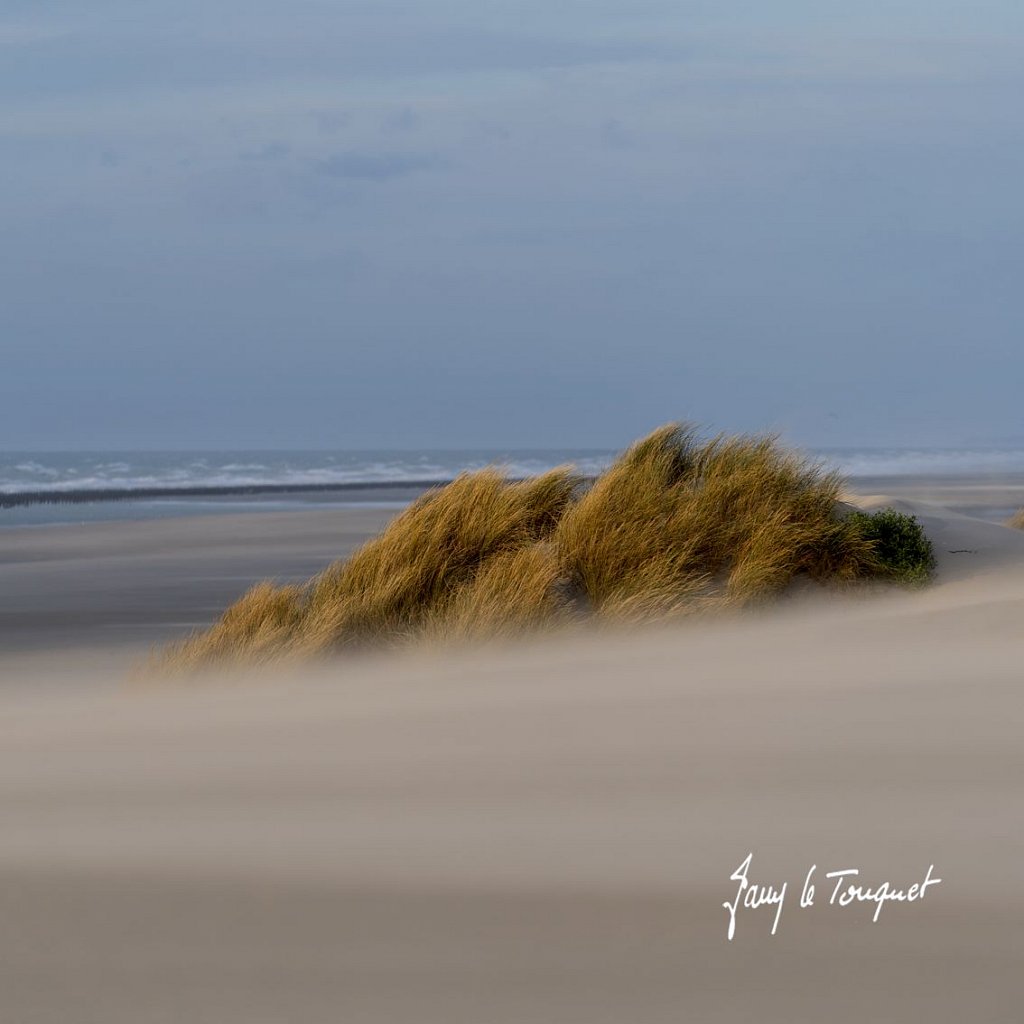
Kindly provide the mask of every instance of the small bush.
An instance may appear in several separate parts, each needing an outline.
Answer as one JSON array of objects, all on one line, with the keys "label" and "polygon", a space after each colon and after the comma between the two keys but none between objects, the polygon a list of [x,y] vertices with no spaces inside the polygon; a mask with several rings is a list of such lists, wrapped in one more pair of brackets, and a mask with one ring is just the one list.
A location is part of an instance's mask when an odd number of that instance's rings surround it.
[{"label": "small bush", "polygon": [[1024,530],[1024,508],[1022,508],[1009,519],[1006,524],[1012,528]]},{"label": "small bush", "polygon": [[908,585],[922,585],[931,578],[936,565],[933,547],[915,516],[899,512],[890,507],[873,514],[856,511],[849,515],[847,522],[858,531],[864,539],[872,543],[874,552],[882,568],[881,575],[900,583]]}]

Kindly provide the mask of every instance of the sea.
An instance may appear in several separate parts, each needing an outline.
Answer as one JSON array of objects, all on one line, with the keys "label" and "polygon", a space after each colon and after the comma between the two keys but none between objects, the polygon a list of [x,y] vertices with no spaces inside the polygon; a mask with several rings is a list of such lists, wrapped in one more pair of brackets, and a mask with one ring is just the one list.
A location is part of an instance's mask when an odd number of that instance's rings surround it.
[{"label": "sea", "polygon": [[[569,462],[585,475],[596,475],[616,457],[617,451],[600,449],[423,450],[394,451],[206,451],[0,452],[0,527],[59,525],[110,520],[133,520],[302,507],[402,506],[427,487],[449,481],[461,472],[498,464],[512,477],[526,477]],[[861,484],[876,492],[894,478],[991,479],[1024,478],[1024,447],[963,449],[833,448],[812,450],[808,453],[844,475],[855,489]],[[1014,510],[993,505],[986,517],[998,519]]]}]

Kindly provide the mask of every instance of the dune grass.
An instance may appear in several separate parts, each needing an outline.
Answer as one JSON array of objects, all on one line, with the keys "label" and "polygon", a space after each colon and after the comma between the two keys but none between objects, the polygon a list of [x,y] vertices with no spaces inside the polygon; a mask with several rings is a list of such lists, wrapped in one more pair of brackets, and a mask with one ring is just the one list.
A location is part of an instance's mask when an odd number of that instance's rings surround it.
[{"label": "dune grass", "polygon": [[576,615],[574,602],[567,588],[554,546],[549,542],[540,542],[520,549],[503,552],[482,565],[474,578],[455,590],[450,600],[434,612],[427,620],[423,634],[425,640],[436,643],[490,639],[509,639],[525,633],[549,630],[572,620]]},{"label": "dune grass", "polygon": [[717,606],[738,606],[760,600],[785,588],[798,574],[817,579],[849,580],[871,575],[878,569],[870,545],[836,513],[841,480],[765,438],[718,438],[701,442],[691,433],[672,425],[662,428],[627,451],[566,514],[556,532],[560,560],[596,612],[633,617]]},{"label": "dune grass", "polygon": [[481,568],[506,555],[523,550],[551,535],[581,481],[569,469],[559,469],[526,481],[510,482],[495,468],[462,475],[448,485],[427,493],[393,520],[381,534],[361,547],[348,561],[334,563],[302,588],[276,588],[267,583],[258,584],[229,609],[211,629],[197,634],[157,655],[157,667],[190,669],[206,663],[263,662],[291,655],[316,655],[343,648],[391,645],[406,642],[429,624],[435,631],[450,604],[456,604],[454,615],[468,622],[465,599],[458,603],[459,590],[467,585],[482,592]]},{"label": "dune grass", "polygon": [[225,611],[219,620],[208,630],[194,634],[182,642],[170,645],[154,654],[148,667],[155,672],[187,672],[200,669],[209,664],[246,662],[256,663],[275,659],[290,647],[304,610],[304,594],[302,588],[291,586],[277,587],[266,581],[253,587]]},{"label": "dune grass", "polygon": [[357,551],[349,561],[335,564],[313,582],[298,630],[299,643],[304,649],[317,652],[345,646],[387,643],[413,635],[428,619],[436,622],[464,585],[474,582],[481,568],[494,559],[544,539],[556,528],[580,481],[569,469],[559,469],[530,480],[510,484],[498,470],[489,469],[464,474],[448,485],[427,494],[399,516],[376,538]]},{"label": "dune grass", "polygon": [[469,473],[419,499],[346,561],[335,563],[302,587],[259,584],[228,609],[215,625],[156,655],[155,666],[164,672],[227,663],[248,664],[355,648],[487,639],[554,628],[579,619],[643,621],[750,605],[780,594],[800,578],[834,584],[887,576],[877,542],[860,517],[841,512],[839,478],[765,437],[725,437],[703,440],[689,430],[669,424],[634,445],[589,487],[567,467],[524,481],[510,481],[496,468]]},{"label": "dune grass", "polygon": [[1019,510],[1008,520],[1006,525],[1016,529],[1024,530],[1024,508]]}]

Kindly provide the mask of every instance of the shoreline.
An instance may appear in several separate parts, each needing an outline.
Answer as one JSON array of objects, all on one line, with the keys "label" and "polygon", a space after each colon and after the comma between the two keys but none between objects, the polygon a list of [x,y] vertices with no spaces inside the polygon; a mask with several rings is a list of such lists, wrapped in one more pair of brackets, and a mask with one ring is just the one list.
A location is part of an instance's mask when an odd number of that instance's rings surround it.
[{"label": "shoreline", "polygon": [[173,486],[118,488],[86,488],[78,490],[28,490],[13,492],[0,492],[0,509],[53,504],[82,504],[174,498],[253,497],[263,495],[309,495],[354,493],[370,495],[371,501],[377,492],[388,495],[420,494],[429,489],[449,483],[448,478],[404,481],[348,482],[313,484],[260,484]]},{"label": "shoreline", "polygon": [[[32,491],[0,494],[0,537],[9,529],[82,526],[92,523],[121,522],[326,510],[341,513],[369,509],[397,511],[429,490],[449,483],[451,479],[426,479],[418,481],[350,482],[313,485],[306,484],[91,489],[70,492]],[[1024,506],[1024,473],[977,473],[847,476],[846,489],[849,494],[883,493],[906,499],[945,506],[954,511],[1000,523]]]}]

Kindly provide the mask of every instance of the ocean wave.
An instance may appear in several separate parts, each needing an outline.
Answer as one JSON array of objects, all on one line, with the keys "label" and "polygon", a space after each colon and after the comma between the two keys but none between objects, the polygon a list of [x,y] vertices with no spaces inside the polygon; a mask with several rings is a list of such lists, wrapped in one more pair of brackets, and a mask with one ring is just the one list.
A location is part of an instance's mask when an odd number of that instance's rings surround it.
[{"label": "ocean wave", "polygon": [[829,451],[821,453],[825,460],[845,475],[853,477],[867,476],[983,475],[987,474],[1024,472],[1024,449],[948,449],[942,450],[912,449],[865,449],[867,450]]},{"label": "ocean wave", "polygon": [[33,461],[18,463],[14,468],[21,472],[36,475],[42,475],[54,477],[59,475],[59,471],[53,467],[49,467]]},{"label": "ocean wave", "polygon": [[357,457],[343,453],[313,457],[283,453],[272,459],[206,459],[141,456],[134,460],[66,459],[60,464],[24,459],[11,465],[0,462],[0,494],[11,496],[22,494],[65,496],[87,493],[120,495],[158,490],[162,492],[275,488],[320,488],[352,485],[441,483],[452,479],[461,472],[498,464],[510,477],[528,477],[571,461],[584,474],[598,473],[610,460],[612,455],[575,458],[568,452],[555,457],[522,453],[465,455],[447,452],[443,458],[434,453],[414,453],[401,457]]},{"label": "ocean wave", "polygon": [[[257,491],[261,489],[342,488],[351,485],[443,483],[468,470],[497,464],[511,477],[528,477],[568,463],[588,477],[601,472],[614,457],[614,452],[522,451],[504,452],[298,452],[126,453],[79,455],[48,455],[27,452],[0,459],[0,495],[13,496],[22,494],[64,496],[98,494],[119,497],[141,492]],[[850,478],[895,475],[1014,473],[1024,471],[1024,449],[870,449],[825,449],[812,454]]]}]

